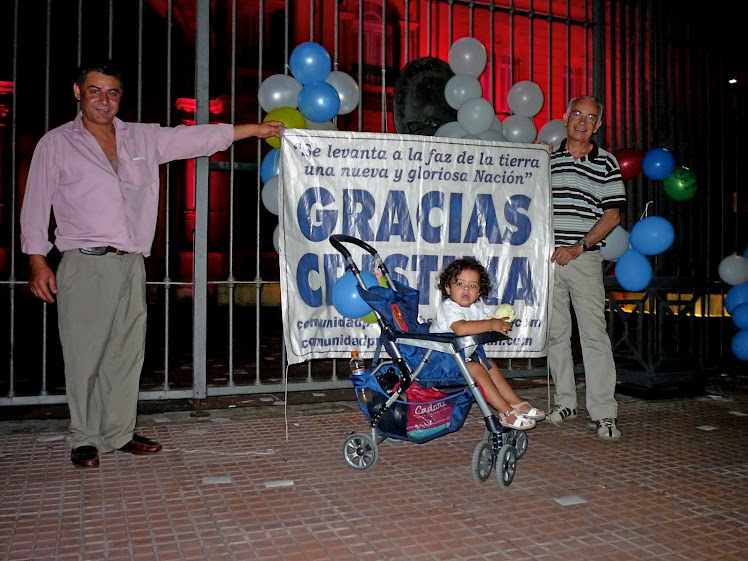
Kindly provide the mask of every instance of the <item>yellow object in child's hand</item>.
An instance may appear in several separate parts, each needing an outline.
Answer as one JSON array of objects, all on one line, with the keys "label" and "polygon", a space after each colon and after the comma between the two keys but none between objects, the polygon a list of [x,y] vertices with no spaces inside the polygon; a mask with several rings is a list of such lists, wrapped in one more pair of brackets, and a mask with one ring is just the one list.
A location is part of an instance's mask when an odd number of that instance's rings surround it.
[{"label": "yellow object in child's hand", "polygon": [[507,318],[510,322],[514,322],[515,318],[516,318],[515,311],[512,305],[508,304],[500,304],[497,308],[494,314],[494,318],[498,319]]}]

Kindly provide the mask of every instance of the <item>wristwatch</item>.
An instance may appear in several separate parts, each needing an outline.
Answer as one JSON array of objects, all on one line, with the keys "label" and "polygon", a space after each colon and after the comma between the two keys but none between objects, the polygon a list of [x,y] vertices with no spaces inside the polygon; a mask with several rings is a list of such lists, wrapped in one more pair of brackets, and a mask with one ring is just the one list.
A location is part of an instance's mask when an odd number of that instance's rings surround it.
[{"label": "wristwatch", "polygon": [[589,249],[589,248],[587,243],[585,239],[583,238],[582,238],[573,245],[580,245],[582,248],[584,253],[585,252]]}]

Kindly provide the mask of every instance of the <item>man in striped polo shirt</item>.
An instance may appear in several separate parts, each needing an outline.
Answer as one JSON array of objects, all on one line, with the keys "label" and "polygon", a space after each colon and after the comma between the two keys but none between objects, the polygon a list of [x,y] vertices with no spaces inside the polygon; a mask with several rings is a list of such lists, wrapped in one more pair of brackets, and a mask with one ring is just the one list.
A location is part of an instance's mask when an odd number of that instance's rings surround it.
[{"label": "man in striped polo shirt", "polygon": [[567,137],[551,155],[551,177],[553,200],[555,247],[551,260],[555,264],[553,306],[548,347],[548,364],[555,383],[554,406],[545,419],[554,424],[576,417],[577,399],[570,339],[572,330],[570,302],[575,311],[583,354],[586,385],[586,407],[592,419],[596,422],[599,438],[616,440],[622,435],[616,426],[618,406],[614,396],[616,384],[616,372],[604,314],[605,297],[599,244],[620,222],[619,210],[627,204],[619,165],[613,156],[595,144],[591,139],[602,123],[603,106],[594,97],[584,96],[571,100],[563,119],[567,129]]}]

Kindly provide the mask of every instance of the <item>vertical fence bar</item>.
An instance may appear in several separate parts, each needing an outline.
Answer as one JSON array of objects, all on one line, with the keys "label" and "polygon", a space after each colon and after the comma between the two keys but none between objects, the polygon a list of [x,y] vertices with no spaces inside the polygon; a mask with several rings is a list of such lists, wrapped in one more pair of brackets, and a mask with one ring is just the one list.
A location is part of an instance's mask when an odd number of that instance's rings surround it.
[{"label": "vertical fence bar", "polygon": [[[209,158],[201,157],[196,159],[195,172],[195,212],[193,295],[193,390],[194,398],[201,399],[206,398],[207,386],[207,259]],[[209,124],[209,60],[210,38],[210,0],[197,0],[196,9],[196,56],[195,73],[196,109],[195,114],[196,124]]]},{"label": "vertical fence bar", "polygon": [[[11,111],[11,216],[10,268],[9,281],[9,384],[8,397],[12,399],[15,395],[15,372],[14,368],[15,336],[15,302],[16,296],[15,283],[16,279],[15,272],[16,204],[17,182],[16,163],[17,94],[18,64],[18,40],[19,0],[15,0],[14,9],[12,66],[13,100]],[[46,328],[43,332],[42,338],[46,340]],[[41,375],[46,378],[46,367]],[[46,304],[43,308],[43,313],[46,312]],[[43,367],[46,366],[43,355]]]},{"label": "vertical fence bar", "polygon": [[[228,378],[227,385],[232,388],[235,384],[234,377],[234,323],[235,301],[234,252],[234,235],[235,175],[234,171],[235,155],[235,149],[232,143],[229,152],[229,248],[228,254],[229,268],[227,282],[228,295],[227,302],[229,316],[228,321]],[[231,5],[231,59],[230,82],[230,121],[233,125],[236,121],[236,61],[237,39],[237,0],[232,0]]]},{"label": "vertical fence bar", "polygon": [[[168,390],[170,381],[170,319],[171,285],[170,271],[171,231],[171,164],[167,164],[165,171],[165,199],[166,203],[165,224],[165,270],[163,282],[164,286],[164,353],[163,357],[164,373],[162,387],[164,391]],[[167,75],[165,97],[165,126],[171,126],[171,112],[172,44],[173,0],[168,0],[166,19],[166,71]]]}]

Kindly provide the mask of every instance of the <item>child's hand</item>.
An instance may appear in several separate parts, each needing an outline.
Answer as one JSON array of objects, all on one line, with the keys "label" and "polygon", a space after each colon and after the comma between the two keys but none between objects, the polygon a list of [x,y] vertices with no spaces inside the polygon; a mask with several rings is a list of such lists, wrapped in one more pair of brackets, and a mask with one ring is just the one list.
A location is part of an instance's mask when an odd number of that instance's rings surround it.
[{"label": "child's hand", "polygon": [[513,322],[508,319],[510,318],[499,318],[494,320],[493,319],[494,326],[494,330],[502,333],[507,336],[509,330],[511,330],[513,326]]}]

